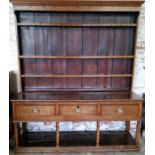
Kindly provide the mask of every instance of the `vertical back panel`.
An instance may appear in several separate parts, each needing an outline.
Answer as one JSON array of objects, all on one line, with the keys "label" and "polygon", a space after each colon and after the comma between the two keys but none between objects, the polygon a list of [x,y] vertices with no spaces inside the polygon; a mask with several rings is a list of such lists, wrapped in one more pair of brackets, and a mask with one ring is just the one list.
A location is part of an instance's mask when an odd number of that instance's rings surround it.
[{"label": "vertical back panel", "polygon": [[[83,28],[83,56],[93,56],[97,55],[98,50],[99,38],[99,29],[97,28],[93,28],[89,27],[87,28]],[[82,71],[83,74],[97,74],[97,68],[98,64],[97,62],[99,61],[91,59],[93,60],[83,60]],[[99,18],[98,14],[89,14],[85,13],[83,17],[83,23],[85,24],[92,23],[99,23]],[[82,83],[82,87],[85,88],[96,88],[97,83],[96,82],[96,78],[83,78]]]},{"label": "vertical back panel", "polygon": [[[50,55],[51,51],[51,37],[50,33],[51,33],[50,29],[47,27],[48,28],[42,27],[36,27],[35,30],[35,37],[36,51],[36,55]],[[38,59],[37,62],[37,74],[47,74],[51,73],[52,65],[50,60]],[[40,89],[51,88],[52,84],[52,83],[51,79],[47,79],[39,78],[37,80],[37,85],[38,89]],[[50,15],[48,14],[35,13],[34,16],[34,22],[43,23],[44,23],[44,19],[48,20],[50,23]]]},{"label": "vertical back panel", "polygon": [[[67,38],[66,40],[67,34],[67,29],[64,27],[58,28],[60,27],[53,27],[52,30],[52,52],[54,56],[65,56],[67,52],[66,50],[67,48]],[[53,74],[67,74],[67,63],[65,59],[57,59],[53,60]],[[53,78],[53,88],[67,88],[67,79],[65,78]],[[60,23],[66,23],[66,14],[60,14],[54,13],[52,14],[51,15],[51,22]]]},{"label": "vertical back panel", "polygon": [[[29,26],[19,26],[20,51],[20,55],[29,56],[33,55],[36,56],[114,56],[126,56],[134,54],[134,47],[136,27],[112,27],[97,27],[99,26],[91,27],[92,26],[84,27],[77,27],[69,26],[71,27],[59,26]],[[34,59],[25,59],[21,60],[22,64],[22,74],[26,74],[47,75],[51,74],[62,75],[87,75],[94,74],[92,75],[105,74],[132,74],[133,60],[131,59],[57,59]],[[23,87],[25,91],[38,90],[60,90],[64,89],[69,90],[92,90],[94,89],[102,91],[112,90],[115,91],[123,91],[130,90],[131,84],[131,78],[99,78],[94,77],[90,78],[53,78],[32,78],[22,78],[23,82]],[[20,11],[17,15],[19,23],[45,23],[59,24],[63,23],[74,24],[125,24],[136,23],[137,14],[131,13],[80,13],[36,12],[24,12]]]},{"label": "vertical back panel", "polygon": [[[82,54],[82,28],[76,28],[70,27],[72,28],[67,28],[67,55],[72,56],[81,56]],[[81,63],[82,61],[79,59],[68,59],[67,62],[67,74],[70,74],[81,75],[82,68]],[[74,23],[81,23],[82,25],[82,18],[81,14],[71,13],[73,14],[68,14],[67,19],[67,23],[71,24]],[[68,88],[81,88],[81,78],[68,78],[67,85]]]}]

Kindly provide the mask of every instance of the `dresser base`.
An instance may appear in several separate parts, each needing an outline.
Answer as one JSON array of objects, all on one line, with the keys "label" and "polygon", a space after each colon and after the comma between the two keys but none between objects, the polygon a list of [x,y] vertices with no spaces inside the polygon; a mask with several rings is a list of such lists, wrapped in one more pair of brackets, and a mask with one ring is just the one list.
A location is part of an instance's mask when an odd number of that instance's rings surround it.
[{"label": "dresser base", "polygon": [[[28,93],[19,95],[16,100],[12,100],[13,115],[13,119],[15,135],[16,151],[19,152],[97,152],[120,151],[135,151],[139,149],[138,145],[140,137],[140,124],[142,104],[142,100],[138,98],[133,93],[125,92],[120,93],[116,92],[110,93],[112,92],[76,92],[72,93],[68,92],[57,92],[55,93],[51,92],[46,94],[42,93],[36,93],[38,94]],[[95,121],[96,131],[61,131],[61,122],[68,122],[72,122],[91,121]],[[55,122],[55,130],[48,132],[28,132],[25,124],[29,122]],[[125,127],[124,131],[101,131],[101,121],[125,121]],[[135,134],[134,138],[130,133],[130,121],[136,120]]]}]

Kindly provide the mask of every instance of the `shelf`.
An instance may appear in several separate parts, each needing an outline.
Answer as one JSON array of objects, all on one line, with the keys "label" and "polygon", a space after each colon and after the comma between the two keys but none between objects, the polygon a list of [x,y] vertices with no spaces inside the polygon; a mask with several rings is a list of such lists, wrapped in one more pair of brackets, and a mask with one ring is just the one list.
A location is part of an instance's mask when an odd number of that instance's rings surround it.
[{"label": "shelf", "polygon": [[119,59],[132,59],[135,57],[131,55],[132,56],[22,56],[22,55],[18,57],[21,59],[32,59],[30,58],[35,59],[114,59],[112,58]]},{"label": "shelf", "polygon": [[96,146],[96,132],[94,131],[69,131],[71,132],[65,131],[66,132],[60,131],[60,146],[66,147],[67,146]]},{"label": "shelf", "polygon": [[95,77],[93,78],[97,77],[95,78],[100,77],[119,77],[117,78],[126,77],[132,77],[132,74],[111,74],[107,75],[103,74],[93,75],[74,75],[76,74],[72,75],[63,75],[65,74],[59,75],[48,74],[46,75],[21,75],[22,78],[91,78]]},{"label": "shelf", "polygon": [[136,24],[70,24],[56,23],[17,23],[17,26],[43,26],[47,27],[45,26],[56,27],[135,27],[138,25]]},{"label": "shelf", "polygon": [[26,132],[19,136],[19,142],[20,146],[43,146],[41,147],[47,146],[45,147],[50,146],[56,146],[56,132],[52,131],[54,132]]},{"label": "shelf", "polygon": [[[96,132],[94,131],[69,131],[71,132],[65,131],[60,131],[60,147],[75,146],[96,146]],[[127,145],[135,145],[135,141],[131,134],[129,132],[123,131],[100,131],[100,146],[113,146],[118,145],[116,146]],[[54,132],[26,132],[19,138],[23,140],[21,141],[20,142],[20,146],[56,146],[55,141],[56,133]]]},{"label": "shelf", "polygon": [[123,145],[134,145],[136,144],[135,140],[131,134],[129,133],[131,132],[121,131],[103,131],[101,132],[100,133],[100,145],[111,146],[113,146],[118,145],[116,146]]},{"label": "shelf", "polygon": [[[95,146],[96,144],[96,132],[94,131],[73,131],[71,132],[60,132],[60,146]],[[106,145],[104,146],[113,145],[133,145],[135,144],[135,140],[134,139],[131,135],[130,133],[123,131],[100,131],[100,136],[101,142],[100,140],[100,145]]]}]

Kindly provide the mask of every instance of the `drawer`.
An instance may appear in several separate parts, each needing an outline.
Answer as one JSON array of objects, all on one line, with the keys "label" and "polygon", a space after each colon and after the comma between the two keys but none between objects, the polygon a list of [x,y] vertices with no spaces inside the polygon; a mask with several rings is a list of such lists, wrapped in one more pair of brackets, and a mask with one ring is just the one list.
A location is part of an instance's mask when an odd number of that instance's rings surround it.
[{"label": "drawer", "polygon": [[138,119],[140,115],[139,116],[140,110],[139,105],[137,104],[133,105],[102,105],[101,108],[101,114],[103,119],[112,120],[125,120]]},{"label": "drawer", "polygon": [[96,115],[96,105],[60,105],[60,115],[64,115],[62,116],[66,115],[66,116],[70,115],[74,116],[72,115]]},{"label": "drawer", "polygon": [[16,108],[16,119],[21,120],[25,120],[30,119],[34,120],[35,119],[39,120],[40,119],[53,116],[55,113],[55,107],[50,105],[43,105],[45,106],[37,105],[17,105]]}]

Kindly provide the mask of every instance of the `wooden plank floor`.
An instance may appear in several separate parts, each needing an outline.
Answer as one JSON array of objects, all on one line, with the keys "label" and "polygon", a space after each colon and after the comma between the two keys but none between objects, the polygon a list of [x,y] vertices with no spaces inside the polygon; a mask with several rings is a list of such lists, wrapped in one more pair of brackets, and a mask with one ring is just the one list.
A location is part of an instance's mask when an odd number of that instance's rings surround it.
[{"label": "wooden plank floor", "polygon": [[90,152],[84,153],[61,153],[59,154],[53,153],[47,154],[49,153],[27,153],[29,154],[23,153],[24,154],[20,153],[17,154],[12,151],[11,150],[9,155],[145,155],[145,145],[143,141],[141,139],[140,145],[140,149],[141,147],[140,151],[134,152],[109,152],[105,153],[107,152],[99,153],[88,153]]}]

